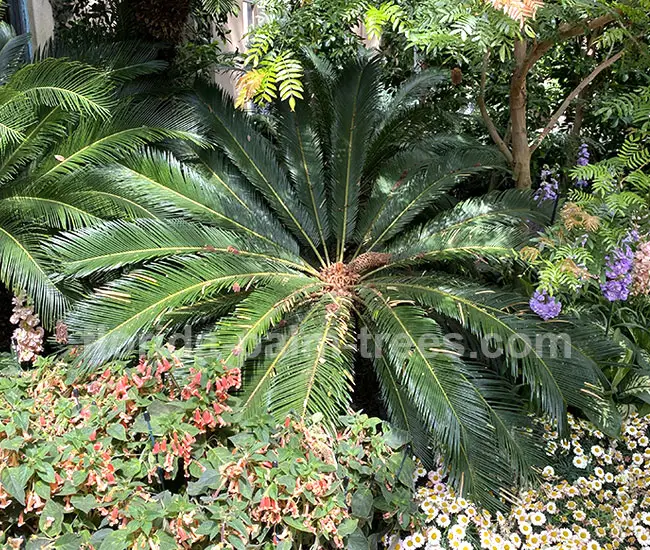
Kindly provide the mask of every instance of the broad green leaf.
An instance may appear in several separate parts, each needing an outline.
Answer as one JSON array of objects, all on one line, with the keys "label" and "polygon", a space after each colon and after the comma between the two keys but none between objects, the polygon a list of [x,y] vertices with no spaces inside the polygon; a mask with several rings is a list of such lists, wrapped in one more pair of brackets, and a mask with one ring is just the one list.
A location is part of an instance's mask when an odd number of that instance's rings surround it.
[{"label": "broad green leaf", "polygon": [[356,517],[361,519],[368,520],[372,515],[374,499],[372,492],[368,488],[362,487],[357,490],[352,496],[351,506],[352,514]]},{"label": "broad green leaf", "polygon": [[17,500],[20,504],[25,505],[25,489],[28,481],[33,474],[33,470],[25,464],[19,466],[3,469],[0,479],[2,482],[3,487],[7,493]]},{"label": "broad green leaf", "polygon": [[60,534],[65,512],[63,506],[51,498],[45,505],[41,513],[39,520],[39,529],[50,536],[55,536]]}]

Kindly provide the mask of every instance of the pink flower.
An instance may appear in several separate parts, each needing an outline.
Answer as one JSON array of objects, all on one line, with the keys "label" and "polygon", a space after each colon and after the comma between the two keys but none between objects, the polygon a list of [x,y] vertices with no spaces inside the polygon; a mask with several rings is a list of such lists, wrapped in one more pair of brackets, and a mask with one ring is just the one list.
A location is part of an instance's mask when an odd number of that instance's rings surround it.
[{"label": "pink flower", "polygon": [[635,255],[632,273],[632,291],[633,295],[646,295],[650,294],[650,241],[647,241],[640,244]]},{"label": "pink flower", "polygon": [[12,341],[20,362],[33,362],[43,350],[44,329],[40,326],[40,319],[34,312],[32,308],[25,305],[26,299],[24,295],[19,295],[13,298],[14,307],[12,316],[10,318],[10,323],[18,325],[12,336]]}]

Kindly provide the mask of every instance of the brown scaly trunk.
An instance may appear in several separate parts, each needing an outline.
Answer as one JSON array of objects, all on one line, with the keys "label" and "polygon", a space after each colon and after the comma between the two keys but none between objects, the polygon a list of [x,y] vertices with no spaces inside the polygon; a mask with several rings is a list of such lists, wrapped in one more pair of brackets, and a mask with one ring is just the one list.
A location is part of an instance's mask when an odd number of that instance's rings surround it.
[{"label": "brown scaly trunk", "polygon": [[514,180],[518,189],[530,189],[532,185],[531,171],[530,169],[531,153],[528,141],[526,113],[527,91],[526,84],[527,70],[525,66],[526,52],[526,41],[516,39],[514,47],[516,65],[511,82],[509,102],[512,134],[511,139],[511,148]]}]

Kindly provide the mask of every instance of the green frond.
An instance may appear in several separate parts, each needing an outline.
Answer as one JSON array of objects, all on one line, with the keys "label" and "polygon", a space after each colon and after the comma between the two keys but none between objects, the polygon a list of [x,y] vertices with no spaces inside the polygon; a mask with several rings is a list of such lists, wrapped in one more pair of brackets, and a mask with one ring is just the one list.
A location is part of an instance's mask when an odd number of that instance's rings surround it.
[{"label": "green frond", "polygon": [[[293,252],[297,250],[297,244],[279,222],[264,208],[255,209],[255,196],[248,196],[245,201],[237,200],[230,191],[226,192],[213,175],[207,180],[198,172],[168,154],[148,150],[124,159],[119,165],[95,170],[82,174],[78,185],[100,192],[108,191],[129,200],[161,218],[182,218],[209,225],[214,225],[233,230],[271,246],[276,245]],[[228,180],[231,187],[234,180]]]},{"label": "green frond", "polygon": [[277,215],[292,232],[297,239],[308,246],[318,255],[318,251],[314,243],[317,238],[316,227],[301,204],[296,200],[286,173],[278,163],[270,143],[266,138],[253,128],[247,115],[235,109],[230,100],[225,97],[222,91],[214,87],[204,86],[199,89],[194,98],[196,109],[204,118],[208,125],[208,134],[224,151],[241,172],[246,176],[251,184],[263,195]]},{"label": "green frond", "polygon": [[[410,174],[406,168],[390,191],[378,191],[370,202],[364,236],[364,249],[371,251],[381,243],[401,234],[410,226],[417,215],[446,195],[448,191],[464,179],[487,169],[481,162],[492,157],[492,153],[476,147],[467,148],[462,146],[456,150],[446,151],[444,155],[430,160],[430,164],[424,169]],[[398,240],[400,247],[408,247],[408,242],[420,243],[430,235],[435,234],[437,228],[445,224],[449,227],[451,221],[447,219],[453,216],[484,220],[476,216],[489,209],[523,208],[527,206],[532,218],[534,210],[531,196],[516,192],[512,194],[490,196],[473,201],[462,203],[449,213],[441,214],[440,226],[435,226],[436,218],[420,230],[412,232],[410,241],[408,234]],[[508,214],[504,213],[501,217],[505,219]]]},{"label": "green frond", "polygon": [[330,235],[330,230],[326,199],[326,185],[323,153],[306,105],[301,103],[294,111],[284,110],[281,120],[280,142],[294,187],[301,202],[310,214],[317,228],[319,238],[314,242],[318,246],[322,246],[326,260],[328,257],[327,243]]},{"label": "green frond", "polygon": [[448,80],[448,75],[438,70],[425,70],[403,83],[387,101],[387,105],[381,109],[381,115],[377,121],[373,139],[369,144],[364,169],[364,174],[373,176],[380,172],[386,161],[391,159],[397,152],[412,149],[414,145],[422,141],[424,137],[430,135],[435,116],[441,114],[436,104],[421,101],[420,95],[434,88],[440,83]]},{"label": "green frond", "polygon": [[26,34],[16,36],[10,26],[3,22],[0,25],[0,85],[5,85],[11,76],[21,65],[25,63],[30,36]]},{"label": "green frond", "polygon": [[432,469],[437,460],[435,444],[431,439],[431,434],[423,421],[418,411],[407,394],[398,377],[399,368],[391,364],[388,353],[383,352],[373,359],[373,363],[379,386],[381,398],[388,414],[388,418],[393,426],[403,430],[408,433],[415,453],[427,468]]},{"label": "green frond", "polygon": [[8,150],[21,144],[25,139],[25,135],[28,130],[37,120],[34,105],[26,97],[3,86],[0,89],[0,154],[6,155]]},{"label": "green frond", "polygon": [[139,151],[146,145],[169,139],[187,139],[204,144],[203,138],[197,133],[199,129],[195,119],[190,115],[180,115],[178,105],[173,102],[153,100],[125,101],[120,104],[109,121],[100,123],[94,120],[82,119],[75,129],[69,132],[66,139],[56,147],[55,152],[59,158],[52,157],[47,161],[34,179],[34,185],[52,184],[53,181],[90,166],[112,164],[120,161]]},{"label": "green frond", "polygon": [[175,156],[180,160],[187,163],[205,177],[208,183],[241,204],[245,209],[252,212],[259,213],[265,217],[270,218],[269,211],[261,198],[247,183],[245,179],[221,152],[214,149],[198,149],[194,147],[187,147],[182,151],[174,151]]},{"label": "green frond", "polygon": [[[208,299],[175,309],[166,316],[168,320],[165,326],[167,332],[181,335],[186,349],[195,351],[204,338],[212,332],[215,323],[222,317],[231,313],[237,305],[249,295],[251,291],[241,291],[237,293],[225,291]],[[188,327],[193,327],[188,331]]]},{"label": "green frond", "polygon": [[427,69],[421,71],[403,82],[393,95],[388,105],[385,110],[391,116],[401,109],[409,107],[412,103],[420,100],[420,94],[429,92],[441,84],[447,83],[449,79],[448,71],[444,71],[440,69]]},{"label": "green frond", "polygon": [[304,48],[302,52],[304,59],[303,65],[305,70],[305,82],[311,97],[308,101],[312,114],[312,122],[319,141],[324,158],[330,158],[332,151],[332,131],[334,116],[334,91],[337,78],[336,70],[329,61],[316,55],[312,49]]},{"label": "green frond", "polygon": [[471,199],[458,204],[448,212],[443,212],[419,228],[396,237],[387,247],[387,251],[393,254],[393,264],[383,268],[423,261],[456,261],[477,260],[485,262],[499,261],[516,257],[516,250],[528,241],[530,237],[529,223],[545,218],[547,214],[544,209],[534,209],[529,193],[513,190],[500,194],[489,195],[483,198]]},{"label": "green frond", "polygon": [[66,320],[77,344],[85,343],[82,360],[93,366],[113,358],[126,356],[135,351],[133,347],[149,330],[164,330],[166,316],[178,308],[200,302],[237,285],[241,288],[256,285],[281,284],[304,275],[284,269],[278,264],[272,265],[231,254],[191,258],[186,257],[175,261],[164,261],[130,273],[98,289],[89,297],[78,304]]},{"label": "green frond", "polygon": [[395,365],[396,377],[431,434],[437,450],[443,455],[450,469],[450,476],[456,485],[482,502],[499,507],[497,496],[500,490],[505,496],[513,481],[512,467],[499,448],[499,443],[486,400],[471,382],[467,368],[452,349],[445,345],[440,327],[419,308],[403,301],[394,301],[375,289],[363,288],[359,293],[376,326],[375,334],[380,335],[389,358],[389,365]]},{"label": "green frond", "polygon": [[330,189],[331,200],[330,213],[332,230],[336,239],[338,260],[343,261],[346,244],[352,237],[355,230],[359,208],[359,192],[368,143],[373,133],[378,117],[378,102],[379,72],[378,63],[371,61],[360,61],[358,66],[352,65],[340,75],[334,94],[334,118],[332,130],[332,157]]},{"label": "green frond", "polygon": [[[0,184],[16,176],[18,172],[29,164],[43,157],[53,145],[64,138],[69,122],[74,119],[66,112],[61,109],[54,108],[42,116],[38,121],[23,129],[24,133],[20,135],[13,145],[5,148],[4,153],[0,159]],[[0,125],[6,123],[0,116]],[[4,141],[0,133],[0,142]]]},{"label": "green frond", "polygon": [[23,195],[12,193],[6,196],[0,193],[0,200],[12,211],[14,216],[31,220],[40,226],[50,229],[73,229],[99,222],[99,218],[84,209],[52,196]]},{"label": "green frond", "polygon": [[310,269],[301,259],[281,249],[262,246],[257,242],[232,232],[178,220],[152,220],[142,219],[131,223],[120,221],[107,222],[70,233],[62,233],[53,237],[47,245],[48,252],[57,259],[63,273],[68,276],[86,277],[92,274],[102,273],[164,257],[194,255],[236,255],[257,260],[262,263],[279,264],[298,270]]},{"label": "green frond", "polygon": [[238,3],[234,0],[200,0],[200,2],[204,8],[204,9],[217,16],[222,16],[228,14],[237,14],[239,9]]},{"label": "green frond", "polygon": [[323,287],[323,283],[313,278],[293,279],[280,287],[265,287],[254,290],[251,294],[241,301],[232,313],[218,322],[214,331],[204,336],[200,346],[196,353],[200,357],[218,359],[221,363],[230,367],[241,367],[252,352],[259,350],[260,343],[274,327],[308,295],[317,291]]},{"label": "green frond", "polygon": [[107,119],[110,109],[114,106],[113,91],[109,78],[105,73],[86,65],[76,62],[50,58],[37,63],[27,65],[15,72],[5,86],[9,89],[19,93],[37,105],[61,108],[68,111],[85,113],[91,116],[96,116]]},{"label": "green frond", "polygon": [[49,268],[50,262],[48,257],[41,251],[40,244],[46,238],[34,226],[14,217],[4,204],[0,203],[0,281],[15,293],[26,292],[33,301],[38,312],[45,326],[52,327],[55,321],[61,317],[70,304],[68,300],[51,279]]},{"label": "green frond", "polygon": [[70,41],[53,40],[47,43],[36,55],[37,60],[54,57],[72,59],[100,69],[107,74],[114,83],[123,85],[139,77],[159,73],[167,67],[167,63],[160,59],[160,47],[139,41],[108,41],[103,37],[89,37],[79,43],[70,43]]},{"label": "green frond", "polygon": [[350,402],[352,379],[352,358],[350,304],[347,298],[327,294],[305,308],[298,318],[296,327],[289,324],[289,329],[278,334],[277,341],[273,336],[263,350],[264,356],[245,368],[254,370],[253,383],[248,384],[249,391],[243,395],[244,403],[254,411],[264,407],[279,421],[291,413],[304,420],[317,413],[323,414],[326,424],[335,425],[341,413],[346,411]]},{"label": "green frond", "polygon": [[510,368],[514,378],[522,376],[530,388],[531,396],[543,411],[553,418],[561,431],[566,428],[566,413],[568,405],[587,412],[595,413],[610,405],[605,398],[598,364],[578,347],[577,343],[584,338],[568,322],[542,323],[530,314],[508,312],[515,307],[527,311],[527,304],[520,296],[483,286],[464,280],[455,280],[446,276],[426,276],[417,278],[396,278],[374,279],[367,282],[396,300],[412,300],[458,322],[477,337],[493,339]]}]

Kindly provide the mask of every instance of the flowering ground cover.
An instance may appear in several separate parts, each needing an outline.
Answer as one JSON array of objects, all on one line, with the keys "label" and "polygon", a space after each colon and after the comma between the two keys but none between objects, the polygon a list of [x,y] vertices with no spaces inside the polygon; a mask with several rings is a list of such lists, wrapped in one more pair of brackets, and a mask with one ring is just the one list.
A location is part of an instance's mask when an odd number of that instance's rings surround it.
[{"label": "flowering ground cover", "polygon": [[586,421],[570,418],[571,437],[562,441],[549,425],[544,426],[548,464],[541,472],[540,486],[522,491],[508,514],[491,514],[458,495],[446,482],[445,470],[441,467],[428,472],[423,468],[416,469],[418,483],[417,496],[421,511],[425,514],[427,527],[406,537],[386,537],[385,541],[392,550],[413,548],[470,550],[476,548],[495,550],[532,549],[581,550],[620,549],[644,549],[650,547],[650,455],[649,438],[650,418],[631,415],[627,420],[622,436],[619,440],[611,440]]},{"label": "flowering ground cover", "polygon": [[165,549],[190,548],[290,548],[302,545],[321,547],[363,547],[380,533],[412,525],[412,514],[417,511],[412,492],[413,461],[397,449],[405,444],[400,435],[381,428],[382,422],[360,414],[344,418],[336,436],[315,418],[306,423],[287,418],[280,426],[261,417],[249,422],[238,419],[236,401],[229,395],[242,384],[239,368],[186,367],[180,357],[164,347],[155,348],[134,367],[115,362],[87,376],[65,362],[40,359],[33,371],[0,369],[0,541],[4,548]]}]

